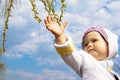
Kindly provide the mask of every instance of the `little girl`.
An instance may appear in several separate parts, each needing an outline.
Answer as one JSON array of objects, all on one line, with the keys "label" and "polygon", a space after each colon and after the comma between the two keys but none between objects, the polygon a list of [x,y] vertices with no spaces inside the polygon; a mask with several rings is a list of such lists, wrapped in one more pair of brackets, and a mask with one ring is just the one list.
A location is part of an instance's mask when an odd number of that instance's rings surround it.
[{"label": "little girl", "polygon": [[120,64],[119,66],[120,60],[118,54],[118,37],[110,31],[104,28],[100,27],[95,27],[97,26],[92,27],[85,32],[83,36],[82,42],[82,46],[83,50],[76,50],[72,41],[71,37],[65,34],[64,35],[64,30],[68,22],[65,22],[61,25],[60,25],[56,22],[52,16],[47,16],[44,21],[48,30],[52,32],[55,37],[55,41],[54,45],[57,51],[61,56],[66,63],[83,79],[81,80],[119,80],[120,78]]}]

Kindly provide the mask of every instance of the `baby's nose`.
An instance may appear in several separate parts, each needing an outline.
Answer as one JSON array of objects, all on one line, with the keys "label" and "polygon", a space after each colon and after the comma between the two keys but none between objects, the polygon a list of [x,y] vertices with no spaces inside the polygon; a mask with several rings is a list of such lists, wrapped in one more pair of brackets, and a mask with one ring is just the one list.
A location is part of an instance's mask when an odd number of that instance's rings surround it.
[{"label": "baby's nose", "polygon": [[88,47],[91,47],[92,45],[91,41],[88,45]]},{"label": "baby's nose", "polygon": [[93,48],[92,46],[94,45],[92,43],[88,43],[88,44],[85,49],[85,51],[88,51]]}]

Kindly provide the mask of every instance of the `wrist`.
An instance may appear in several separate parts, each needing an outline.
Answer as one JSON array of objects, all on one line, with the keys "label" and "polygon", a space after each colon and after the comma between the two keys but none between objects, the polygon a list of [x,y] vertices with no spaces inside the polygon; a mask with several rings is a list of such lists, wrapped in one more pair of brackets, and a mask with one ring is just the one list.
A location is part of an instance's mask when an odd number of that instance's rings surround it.
[{"label": "wrist", "polygon": [[60,35],[61,36],[55,37],[55,39],[56,43],[59,44],[64,44],[67,40],[65,34],[64,33]]}]

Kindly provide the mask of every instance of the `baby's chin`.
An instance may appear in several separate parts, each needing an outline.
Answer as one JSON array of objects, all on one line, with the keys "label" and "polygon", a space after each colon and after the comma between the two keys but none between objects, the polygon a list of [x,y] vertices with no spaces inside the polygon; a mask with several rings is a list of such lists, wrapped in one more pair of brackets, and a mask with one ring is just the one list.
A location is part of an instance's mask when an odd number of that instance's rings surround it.
[{"label": "baby's chin", "polygon": [[98,61],[101,61],[104,60],[96,56],[92,56]]},{"label": "baby's chin", "polygon": [[92,55],[92,56],[96,58],[98,56],[99,56],[97,52],[93,50],[91,50],[87,52]]},{"label": "baby's chin", "polygon": [[95,51],[95,50],[91,50],[87,53],[93,56],[96,60],[101,61],[107,59],[99,55],[100,54]]},{"label": "baby's chin", "polygon": [[88,52],[90,53],[89,54],[93,56],[96,60],[100,61],[104,59],[102,59],[100,58],[98,53],[93,50]]}]

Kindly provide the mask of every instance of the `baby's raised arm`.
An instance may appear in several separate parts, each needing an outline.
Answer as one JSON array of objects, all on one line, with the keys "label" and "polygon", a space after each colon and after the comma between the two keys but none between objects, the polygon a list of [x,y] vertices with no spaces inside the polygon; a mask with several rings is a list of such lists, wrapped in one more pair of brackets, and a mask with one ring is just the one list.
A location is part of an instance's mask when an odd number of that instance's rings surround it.
[{"label": "baby's raised arm", "polygon": [[68,23],[69,22],[64,22],[63,24],[59,25],[55,20],[53,16],[47,16],[44,20],[46,27],[50,32],[53,32],[51,33],[55,36],[55,40],[57,44],[64,44],[66,42],[66,38],[64,32],[64,30],[66,26]]}]

